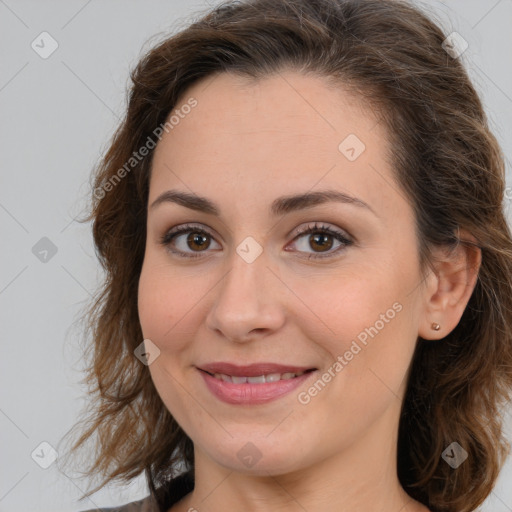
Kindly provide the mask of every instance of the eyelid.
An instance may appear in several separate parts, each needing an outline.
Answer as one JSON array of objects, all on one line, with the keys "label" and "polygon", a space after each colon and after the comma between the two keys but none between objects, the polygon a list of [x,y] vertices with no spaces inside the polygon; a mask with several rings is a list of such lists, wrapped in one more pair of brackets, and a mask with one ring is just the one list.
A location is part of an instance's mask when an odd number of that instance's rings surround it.
[{"label": "eyelid", "polygon": [[[293,242],[305,235],[316,233],[323,233],[335,238],[342,245],[333,251],[308,253],[310,256],[304,259],[310,259],[317,260],[325,258],[334,258],[350,246],[354,244],[354,238],[343,229],[336,227],[331,227],[329,224],[322,221],[312,221],[301,227],[295,229],[292,241]],[[202,253],[207,254],[209,250],[203,251],[197,251],[195,254],[177,250],[170,249],[171,243],[174,239],[186,233],[195,231],[199,233],[203,233],[207,235],[217,243],[215,237],[211,232],[209,227],[205,229],[202,224],[190,223],[186,223],[169,229],[159,238],[159,242],[166,247],[169,252],[176,254],[185,259],[202,257]],[[305,251],[294,251],[302,254]]]},{"label": "eyelid", "polygon": [[353,241],[353,237],[344,230],[340,228],[330,226],[329,224],[322,221],[312,221],[303,226],[292,231],[295,234],[293,238],[295,240],[299,236],[305,233],[316,230],[330,233],[330,234],[346,238],[347,241]]},{"label": "eyelid", "polygon": [[[201,225],[193,223],[186,223],[184,224],[178,225],[165,231],[163,235],[159,239],[159,243],[167,247],[170,246],[172,240],[188,232],[198,231],[197,232],[206,234],[214,240],[215,240],[215,236],[211,233],[210,228],[206,229]],[[175,253],[179,253],[182,251],[169,251]],[[201,252],[196,253],[200,254]]]},{"label": "eyelid", "polygon": [[[332,251],[328,251],[324,253],[320,252],[316,253],[315,252],[309,253],[309,257],[301,257],[309,260],[336,259],[349,247],[354,245],[354,238],[344,230],[337,227],[332,227],[328,224],[321,221],[314,221],[313,226],[311,222],[295,231],[295,235],[292,241],[293,242],[305,235],[316,233],[323,233],[335,238],[340,243],[339,247]],[[296,252],[302,253],[300,250]]]}]

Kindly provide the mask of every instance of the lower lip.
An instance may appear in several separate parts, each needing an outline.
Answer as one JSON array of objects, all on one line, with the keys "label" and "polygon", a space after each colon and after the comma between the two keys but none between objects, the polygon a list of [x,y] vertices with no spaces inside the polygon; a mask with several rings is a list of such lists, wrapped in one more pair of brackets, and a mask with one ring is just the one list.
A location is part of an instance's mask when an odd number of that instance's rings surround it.
[{"label": "lower lip", "polygon": [[295,378],[266,383],[245,383],[239,384],[226,382],[213,376],[202,370],[199,370],[209,390],[218,398],[226,403],[244,405],[249,405],[260,404],[269,402],[289,393],[295,389],[316,373],[316,370],[308,372],[300,376]]}]

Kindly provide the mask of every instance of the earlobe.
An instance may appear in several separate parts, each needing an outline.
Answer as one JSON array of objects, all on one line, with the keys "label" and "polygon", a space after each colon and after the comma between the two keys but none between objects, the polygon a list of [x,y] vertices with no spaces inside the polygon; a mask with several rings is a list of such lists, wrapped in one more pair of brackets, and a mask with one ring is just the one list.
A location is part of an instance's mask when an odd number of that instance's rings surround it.
[{"label": "earlobe", "polygon": [[481,263],[481,250],[475,238],[466,232],[461,232],[460,241],[454,248],[441,247],[434,250],[434,272],[436,279],[432,280],[435,285],[426,288],[425,306],[419,328],[418,334],[422,339],[433,340],[440,339],[446,336],[457,326],[477,283],[478,275]]}]

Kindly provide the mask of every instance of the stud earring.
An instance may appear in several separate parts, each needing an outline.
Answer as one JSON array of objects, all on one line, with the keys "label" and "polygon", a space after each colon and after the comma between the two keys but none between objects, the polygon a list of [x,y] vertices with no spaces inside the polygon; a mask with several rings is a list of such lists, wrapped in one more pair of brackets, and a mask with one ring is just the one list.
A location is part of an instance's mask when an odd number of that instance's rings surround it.
[{"label": "stud earring", "polygon": [[432,323],[431,326],[432,329],[438,331],[440,329],[440,325],[436,323]]}]

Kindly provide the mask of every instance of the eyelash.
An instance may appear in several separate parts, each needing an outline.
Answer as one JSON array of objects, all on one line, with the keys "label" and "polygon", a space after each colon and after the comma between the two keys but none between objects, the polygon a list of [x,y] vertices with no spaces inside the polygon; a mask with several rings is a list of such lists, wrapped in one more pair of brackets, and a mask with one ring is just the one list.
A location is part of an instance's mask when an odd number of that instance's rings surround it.
[{"label": "eyelash", "polygon": [[[333,229],[328,226],[316,223],[312,226],[307,226],[299,230],[293,240],[294,241],[303,236],[308,234],[319,233],[330,235],[343,244],[333,251],[325,254],[319,253],[314,253],[307,257],[307,259],[321,259],[334,257],[344,250],[354,243],[342,234],[342,232]],[[209,237],[214,238],[208,231],[189,224],[187,224],[171,230],[164,234],[160,239],[160,243],[164,246],[171,252],[185,258],[195,258],[202,257],[201,253],[206,251],[200,251],[193,255],[180,251],[175,250],[171,248],[171,242],[178,236],[184,233],[194,233],[207,235]]]}]

